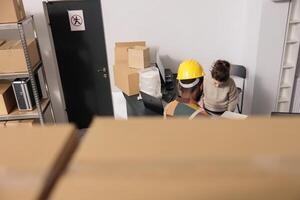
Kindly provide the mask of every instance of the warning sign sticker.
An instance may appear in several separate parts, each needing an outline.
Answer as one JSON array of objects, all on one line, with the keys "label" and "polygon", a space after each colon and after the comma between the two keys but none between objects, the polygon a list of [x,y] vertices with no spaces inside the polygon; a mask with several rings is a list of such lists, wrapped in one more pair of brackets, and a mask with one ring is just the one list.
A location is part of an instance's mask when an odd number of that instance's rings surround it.
[{"label": "warning sign sticker", "polygon": [[84,19],[83,10],[69,10],[68,13],[70,25],[71,31],[85,31],[85,24]]}]

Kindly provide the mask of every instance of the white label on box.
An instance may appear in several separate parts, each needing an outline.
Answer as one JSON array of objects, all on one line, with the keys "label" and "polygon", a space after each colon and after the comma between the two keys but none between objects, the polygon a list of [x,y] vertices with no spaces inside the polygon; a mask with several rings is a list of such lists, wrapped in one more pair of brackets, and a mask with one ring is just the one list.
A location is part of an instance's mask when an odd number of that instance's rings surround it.
[{"label": "white label on box", "polygon": [[85,24],[84,19],[83,10],[69,10],[68,12],[70,25],[71,31],[83,31],[87,30],[85,28]]}]

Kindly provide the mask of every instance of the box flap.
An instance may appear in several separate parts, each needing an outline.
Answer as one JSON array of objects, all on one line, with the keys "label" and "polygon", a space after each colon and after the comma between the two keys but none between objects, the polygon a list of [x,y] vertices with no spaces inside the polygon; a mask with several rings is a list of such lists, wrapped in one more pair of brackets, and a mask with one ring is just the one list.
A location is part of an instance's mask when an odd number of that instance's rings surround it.
[{"label": "box flap", "polygon": [[131,49],[136,50],[146,50],[150,48],[143,46],[135,46],[133,47],[129,47],[129,50],[133,50]]},{"label": "box flap", "polygon": [[141,69],[130,68],[126,66],[122,65],[114,65],[114,69],[115,69],[119,72],[129,74],[138,73]]},{"label": "box flap", "polygon": [[6,40],[0,40],[0,46],[4,44]]},{"label": "box flap", "polygon": [[[22,45],[21,41],[19,40],[15,46],[16,49],[20,49],[23,48]],[[31,43],[35,41],[35,39],[27,39],[27,44],[28,46],[32,44]]]},{"label": "box flap", "polygon": [[19,42],[18,40],[9,40],[5,42],[0,48],[0,50],[2,50],[15,49],[17,46]]},{"label": "box flap", "polygon": [[[22,44],[20,40],[18,40],[13,48],[14,49],[22,49]],[[26,44],[29,45],[29,44],[30,43]],[[28,43],[28,40],[27,41]]]},{"label": "box flap", "polygon": [[146,42],[144,41],[137,41],[135,42],[116,42],[115,45],[117,47],[125,47],[140,46],[146,46]]},{"label": "box flap", "polygon": [[7,81],[1,81],[0,84],[0,94],[1,94],[5,93],[7,89],[11,86],[11,82]]},{"label": "box flap", "polygon": [[4,40],[0,42],[2,43],[0,46],[0,50],[4,50],[8,48],[6,47],[7,45],[7,41]]},{"label": "box flap", "polygon": [[136,73],[140,73],[138,72],[142,69],[128,68],[128,73],[131,74]]},{"label": "box flap", "polygon": [[[7,40],[9,41],[4,41],[2,44],[1,46],[0,44],[0,50],[16,49],[22,49],[22,44],[20,40]],[[27,42],[28,47],[35,39],[28,39]],[[1,43],[1,40],[0,42]]]}]

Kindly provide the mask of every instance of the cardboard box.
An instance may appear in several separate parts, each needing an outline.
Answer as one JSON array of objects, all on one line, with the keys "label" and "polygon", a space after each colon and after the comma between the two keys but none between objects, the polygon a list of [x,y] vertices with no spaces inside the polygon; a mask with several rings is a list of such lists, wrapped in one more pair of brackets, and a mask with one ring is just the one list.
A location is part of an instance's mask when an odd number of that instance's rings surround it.
[{"label": "cardboard box", "polygon": [[0,84],[0,115],[6,115],[10,113],[15,107],[16,106],[16,102],[12,86],[10,82],[6,81],[1,81]]},{"label": "cardboard box", "polygon": [[117,42],[115,45],[115,64],[119,66],[123,66],[128,67],[128,50],[130,47],[139,46],[146,46],[146,42],[142,41],[138,42]]},{"label": "cardboard box", "polygon": [[146,68],[150,66],[150,49],[146,47],[138,46],[134,46],[136,47],[129,48],[128,51],[128,59],[129,67],[138,69],[142,69]]},{"label": "cardboard box", "polygon": [[35,120],[28,119],[30,120],[24,120],[12,121],[8,121],[6,122],[6,126],[7,128],[12,127],[32,127],[36,124],[37,124]]},{"label": "cardboard box", "polygon": [[[23,72],[27,72],[27,66],[23,49],[21,43],[21,41],[13,40],[9,40],[11,41],[6,41],[1,45],[0,46],[0,73],[10,73]],[[36,40],[32,39],[33,40],[28,40],[28,47],[30,59],[33,66],[37,65],[40,60],[40,58],[39,54]]]},{"label": "cardboard box", "polygon": [[253,200],[262,199],[291,200],[300,198],[300,176],[299,172],[300,148],[299,119],[272,120],[268,119],[259,119],[238,121],[222,120],[172,120],[150,119],[138,119],[126,121],[118,121],[102,119],[97,119],[92,124],[81,143],[68,170],[56,186],[49,200],[64,200],[68,199],[77,200],[88,199],[123,200],[142,199],[146,200],[161,199],[167,200],[184,199],[218,200],[241,199]]},{"label": "cardboard box", "polygon": [[1,0],[0,9],[0,23],[14,23],[19,21],[25,18],[25,13],[23,4],[22,0]]},{"label": "cardboard box", "polygon": [[135,95],[139,93],[139,70],[137,69],[128,68],[124,66],[114,66],[114,71],[115,85],[120,89],[126,94],[129,96]]},{"label": "cardboard box", "polygon": [[79,139],[75,129],[73,126],[66,125],[66,126],[24,128],[5,128],[0,131],[0,166],[1,170],[0,177],[0,192],[1,200],[30,200],[47,199],[47,197],[57,179],[64,169],[78,143]]}]

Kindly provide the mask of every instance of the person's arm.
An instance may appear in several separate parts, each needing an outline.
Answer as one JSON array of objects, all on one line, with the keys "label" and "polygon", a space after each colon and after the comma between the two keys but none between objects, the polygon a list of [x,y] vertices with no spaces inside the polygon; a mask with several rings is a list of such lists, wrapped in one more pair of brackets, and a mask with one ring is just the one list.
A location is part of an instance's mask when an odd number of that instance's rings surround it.
[{"label": "person's arm", "polygon": [[239,96],[238,91],[236,87],[235,83],[232,79],[232,81],[230,85],[230,89],[229,93],[228,97],[229,95],[228,111],[234,112],[238,103]]}]

